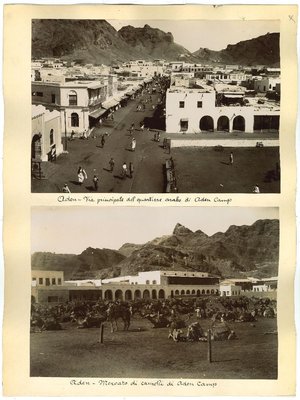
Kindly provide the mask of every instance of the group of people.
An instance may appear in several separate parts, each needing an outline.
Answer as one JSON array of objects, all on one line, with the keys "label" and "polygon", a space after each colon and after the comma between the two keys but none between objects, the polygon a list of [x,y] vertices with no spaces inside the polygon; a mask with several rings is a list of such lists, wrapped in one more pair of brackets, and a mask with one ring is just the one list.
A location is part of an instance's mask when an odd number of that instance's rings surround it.
[{"label": "group of people", "polygon": [[[121,176],[124,180],[127,177],[131,178],[133,177],[134,167],[133,162],[129,162],[128,168],[126,162],[122,163]],[[80,165],[77,171],[77,180],[79,185],[82,185],[84,181],[88,179],[88,177],[87,173],[83,167],[81,166]],[[94,190],[94,191],[98,191],[98,188],[99,178],[97,174],[94,174],[92,179]],[[114,170],[115,164],[115,160],[111,157],[109,161],[109,167],[108,171],[112,173]],[[67,183],[65,183],[62,189],[63,194],[64,193],[71,193],[71,191]]]}]

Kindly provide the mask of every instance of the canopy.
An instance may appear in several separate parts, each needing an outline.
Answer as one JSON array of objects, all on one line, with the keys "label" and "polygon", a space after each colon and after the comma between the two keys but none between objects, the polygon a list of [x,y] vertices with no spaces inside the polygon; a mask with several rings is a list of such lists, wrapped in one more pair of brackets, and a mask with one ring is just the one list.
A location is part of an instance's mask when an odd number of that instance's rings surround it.
[{"label": "canopy", "polygon": [[102,103],[102,108],[109,109],[119,104],[119,101],[118,101],[114,99],[110,99]]},{"label": "canopy", "polygon": [[224,97],[227,98],[242,98],[245,96],[242,94],[225,94]]},{"label": "canopy", "polygon": [[108,110],[101,108],[99,109],[98,109],[90,113],[89,116],[96,119],[100,117],[102,115]]}]

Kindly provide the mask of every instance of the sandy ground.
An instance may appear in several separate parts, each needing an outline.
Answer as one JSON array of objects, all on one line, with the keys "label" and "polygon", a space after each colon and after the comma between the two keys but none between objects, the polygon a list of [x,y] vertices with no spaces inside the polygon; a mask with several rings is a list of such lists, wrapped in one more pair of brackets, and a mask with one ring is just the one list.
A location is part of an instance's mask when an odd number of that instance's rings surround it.
[{"label": "sandy ground", "polygon": [[[277,373],[277,335],[270,333],[276,330],[276,319],[261,319],[254,324],[248,323],[233,323],[229,324],[237,333],[238,339],[232,341],[212,342],[212,363],[207,362],[207,342],[178,342],[168,339],[168,328],[153,329],[149,321],[137,317],[133,319],[129,332],[120,331],[110,334],[109,325],[105,326],[104,335],[104,344],[98,344],[99,329],[94,328],[83,330],[76,329],[76,325],[65,325],[66,330],[31,333],[31,376],[58,377],[107,377],[145,378],[236,379],[276,379]],[[201,324],[205,330],[212,321],[204,320]]]}]

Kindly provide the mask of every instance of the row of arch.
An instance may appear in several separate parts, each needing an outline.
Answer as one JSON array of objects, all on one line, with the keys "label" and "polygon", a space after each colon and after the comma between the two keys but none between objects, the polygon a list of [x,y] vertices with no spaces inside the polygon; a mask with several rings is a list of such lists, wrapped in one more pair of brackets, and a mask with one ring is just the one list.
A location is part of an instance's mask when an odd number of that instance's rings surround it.
[{"label": "row of arch", "polygon": [[154,289],[150,291],[150,290],[146,289],[142,291],[138,289],[134,291],[134,292],[130,290],[126,290],[124,293],[121,289],[116,290],[114,294],[114,299],[113,296],[113,291],[109,289],[104,292],[104,299],[107,300],[124,300],[126,301],[140,299],[165,299],[165,291],[162,289],[158,290]]},{"label": "row of arch", "polygon": [[179,290],[171,291],[171,297],[181,295],[193,295],[198,296],[202,295],[219,294],[219,291],[216,289],[201,289],[203,290],[197,289],[199,290]]},{"label": "row of arch", "polygon": [[[89,294],[85,293],[88,297],[94,298],[98,298],[111,301],[118,300],[127,301],[143,299],[147,300],[149,299],[158,300],[156,299],[162,300],[166,298],[166,294],[165,290],[161,289],[158,290],[154,289],[148,289],[142,290],[138,289],[134,290],[126,290],[124,291],[120,289],[114,290],[108,289],[102,292],[102,290],[95,292]],[[210,288],[212,289],[207,289],[197,290],[193,289],[181,290],[171,290],[170,294],[172,298],[178,296],[186,296],[190,295],[199,297],[202,295],[218,295],[219,291],[216,289]],[[75,298],[79,297],[83,294],[80,292],[72,292],[70,297]]]},{"label": "row of arch", "polygon": [[[200,120],[199,125],[201,131],[214,131],[214,121],[212,117],[207,115],[203,116]],[[230,127],[230,124],[229,117],[225,116],[221,116],[218,118],[217,125],[217,131],[229,131]],[[237,131],[245,131],[245,118],[239,115],[234,117],[233,121],[232,130]]]}]

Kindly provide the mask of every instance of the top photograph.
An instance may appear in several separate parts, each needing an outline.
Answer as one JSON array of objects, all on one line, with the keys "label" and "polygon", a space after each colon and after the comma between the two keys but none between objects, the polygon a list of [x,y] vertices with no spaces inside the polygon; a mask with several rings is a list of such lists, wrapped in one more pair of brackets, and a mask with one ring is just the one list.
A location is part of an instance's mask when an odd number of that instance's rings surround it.
[{"label": "top photograph", "polygon": [[280,144],[279,140],[281,79],[280,74],[280,20],[144,20],[32,19],[31,67],[32,130],[31,143],[31,192],[36,193],[249,193],[280,193]]}]

